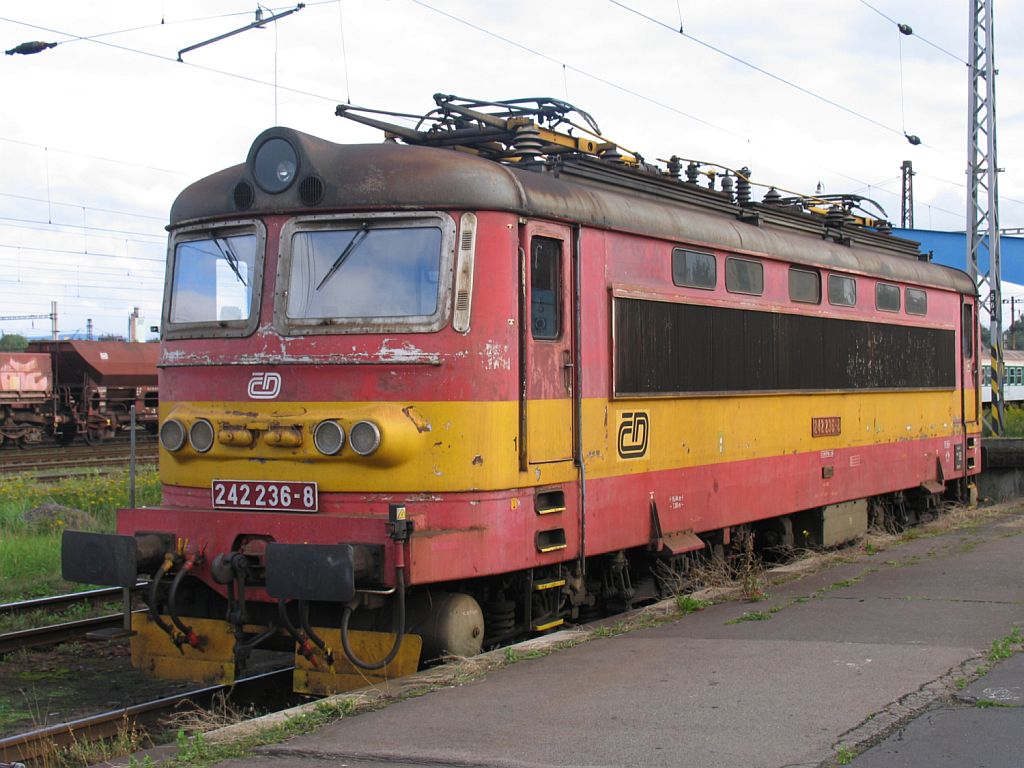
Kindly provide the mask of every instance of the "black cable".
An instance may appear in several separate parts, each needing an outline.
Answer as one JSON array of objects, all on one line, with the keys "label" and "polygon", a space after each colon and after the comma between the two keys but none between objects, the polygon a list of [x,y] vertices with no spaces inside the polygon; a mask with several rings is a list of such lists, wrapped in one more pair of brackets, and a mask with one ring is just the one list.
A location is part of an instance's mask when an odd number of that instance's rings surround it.
[{"label": "black cable", "polygon": [[147,605],[150,619],[162,630],[170,636],[173,636],[173,628],[164,621],[157,610],[157,593],[161,582],[166,571],[162,566],[157,571],[156,575],[151,582],[147,595]]},{"label": "black cable", "polygon": [[346,656],[353,665],[366,670],[373,670],[382,669],[396,657],[403,640],[405,623],[404,568],[396,568],[396,594],[398,614],[398,620],[395,624],[396,638],[392,647],[387,655],[380,661],[373,663],[366,662],[354,653],[349,643],[349,621],[353,611],[350,605],[346,605],[344,609],[341,626],[341,637],[343,649]]},{"label": "black cable", "polygon": [[182,565],[172,582],[168,598],[168,608],[169,614],[174,625],[179,630],[186,640],[192,637],[192,628],[184,625],[177,613],[176,604],[176,597],[178,588],[185,575],[188,573],[188,569]]}]

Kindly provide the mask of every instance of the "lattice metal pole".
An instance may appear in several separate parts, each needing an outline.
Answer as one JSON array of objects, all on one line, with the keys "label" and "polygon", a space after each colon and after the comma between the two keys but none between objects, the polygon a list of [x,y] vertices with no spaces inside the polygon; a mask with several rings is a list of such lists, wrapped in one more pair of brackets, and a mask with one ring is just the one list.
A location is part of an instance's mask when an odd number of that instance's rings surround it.
[{"label": "lattice metal pole", "polygon": [[968,164],[969,193],[967,204],[967,266],[969,274],[978,284],[979,256],[984,248],[988,256],[988,271],[985,279],[989,287],[992,407],[990,413],[990,430],[996,435],[1003,434],[1004,412],[1004,369],[998,209],[998,170],[996,145],[996,114],[994,46],[993,0],[971,0],[971,7],[968,73],[969,81],[968,105],[969,109]]},{"label": "lattice metal pole", "polygon": [[914,229],[913,194],[913,180],[914,172],[912,168],[912,163],[909,159],[902,162],[902,185],[901,208],[901,226],[906,229]]}]

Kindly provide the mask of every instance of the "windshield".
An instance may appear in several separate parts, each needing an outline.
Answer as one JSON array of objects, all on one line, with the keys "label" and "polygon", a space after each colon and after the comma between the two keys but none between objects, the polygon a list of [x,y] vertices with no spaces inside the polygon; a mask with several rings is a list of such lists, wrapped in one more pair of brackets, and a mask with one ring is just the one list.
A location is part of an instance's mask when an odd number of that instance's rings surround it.
[{"label": "windshield", "polygon": [[439,304],[439,278],[442,255],[442,232],[439,226],[377,227],[364,223],[354,228],[297,231],[292,235],[287,310],[288,320],[350,318],[398,318],[429,317],[437,312]]},{"label": "windshield", "polygon": [[248,320],[251,312],[255,269],[257,254],[257,235],[248,233],[177,242],[174,253],[174,271],[170,296],[169,317],[171,323],[223,323]]}]

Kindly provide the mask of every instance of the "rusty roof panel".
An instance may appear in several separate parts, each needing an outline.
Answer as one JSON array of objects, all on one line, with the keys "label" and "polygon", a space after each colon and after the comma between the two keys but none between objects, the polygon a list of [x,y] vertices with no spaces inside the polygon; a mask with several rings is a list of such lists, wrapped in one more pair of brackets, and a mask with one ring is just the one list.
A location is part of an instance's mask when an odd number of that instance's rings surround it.
[{"label": "rusty roof panel", "polygon": [[325,193],[315,208],[301,203],[299,182],[281,194],[265,194],[255,183],[248,164],[241,164],[206,177],[185,189],[174,202],[171,213],[171,227],[202,221],[240,217],[233,194],[238,183],[248,183],[253,191],[252,204],[243,215],[336,211],[387,210],[495,210],[743,252],[805,264],[976,294],[975,286],[964,272],[919,261],[910,242],[861,228],[846,228],[852,244],[842,245],[822,237],[825,228],[812,232],[784,225],[785,214],[764,205],[753,206],[762,220],[759,226],[721,208],[729,203],[673,199],[670,181],[640,189],[574,175],[565,167],[562,174],[516,168],[455,150],[393,144],[340,145],[284,128],[273,128],[261,134],[253,144],[254,149],[268,136],[281,136],[296,144],[301,159],[297,179],[313,174],[324,181]]}]

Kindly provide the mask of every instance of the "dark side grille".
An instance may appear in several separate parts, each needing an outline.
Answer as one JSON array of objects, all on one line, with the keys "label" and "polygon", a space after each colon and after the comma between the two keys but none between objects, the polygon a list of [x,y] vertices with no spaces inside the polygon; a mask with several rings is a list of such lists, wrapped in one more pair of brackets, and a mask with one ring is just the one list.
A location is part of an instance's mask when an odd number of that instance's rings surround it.
[{"label": "dark side grille", "polygon": [[324,183],[318,176],[307,176],[301,181],[299,193],[302,203],[308,206],[313,206],[319,204],[324,197],[325,189]]},{"label": "dark side grille", "polygon": [[247,181],[241,181],[236,184],[233,193],[234,203],[237,210],[247,210],[253,205],[255,197],[253,188]]},{"label": "dark side grille", "polygon": [[651,395],[732,392],[891,390],[910,389],[946,389],[955,387],[955,331],[864,321],[632,299],[615,298],[615,392],[619,395]]}]

